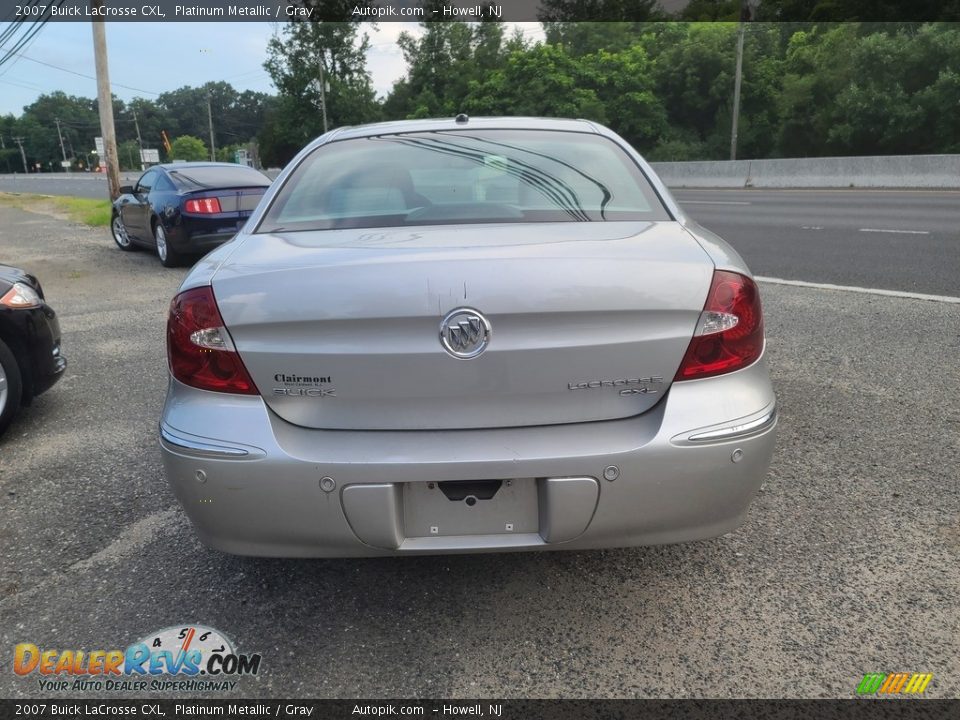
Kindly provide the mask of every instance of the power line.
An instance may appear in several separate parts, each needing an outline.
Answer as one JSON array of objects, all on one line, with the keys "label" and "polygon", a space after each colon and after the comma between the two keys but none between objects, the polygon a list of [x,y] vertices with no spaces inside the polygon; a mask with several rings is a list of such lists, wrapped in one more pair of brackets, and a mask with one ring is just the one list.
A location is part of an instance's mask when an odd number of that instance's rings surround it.
[{"label": "power line", "polygon": [[[65,68],[18,53],[17,56],[32,62],[65,72],[88,79],[96,81],[96,77]],[[124,88],[125,89],[157,96],[161,94],[156,92],[112,82],[112,86]]]},{"label": "power line", "polygon": [[42,87],[31,84],[28,84],[20,82],[7,79],[0,78],[0,83],[6,84],[24,89],[35,91],[42,91]]},{"label": "power line", "polygon": [[[42,6],[43,10],[41,14],[24,33],[12,48],[6,51],[6,53],[0,60],[0,67],[1,67],[32,41],[34,37],[38,34],[50,19],[52,15],[51,7],[61,7],[66,0],[54,0],[53,6]],[[25,23],[22,21],[16,23],[7,31],[5,31],[0,42],[0,46],[16,33],[15,27],[22,27]]]}]

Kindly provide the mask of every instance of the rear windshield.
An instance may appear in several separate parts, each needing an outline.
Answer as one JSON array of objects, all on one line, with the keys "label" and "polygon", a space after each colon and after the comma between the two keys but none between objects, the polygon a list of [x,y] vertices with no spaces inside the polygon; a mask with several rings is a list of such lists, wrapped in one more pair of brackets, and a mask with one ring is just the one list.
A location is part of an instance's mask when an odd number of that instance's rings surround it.
[{"label": "rear windshield", "polygon": [[186,167],[172,169],[168,171],[171,178],[181,187],[208,187],[212,188],[227,187],[258,186],[268,187],[271,182],[265,175],[254,169],[239,165],[235,167]]},{"label": "rear windshield", "polygon": [[518,130],[424,132],[386,135],[338,141],[319,147],[301,163],[279,191],[256,232],[473,223],[648,221],[670,218],[636,163],[615,143],[600,135],[561,131]]}]

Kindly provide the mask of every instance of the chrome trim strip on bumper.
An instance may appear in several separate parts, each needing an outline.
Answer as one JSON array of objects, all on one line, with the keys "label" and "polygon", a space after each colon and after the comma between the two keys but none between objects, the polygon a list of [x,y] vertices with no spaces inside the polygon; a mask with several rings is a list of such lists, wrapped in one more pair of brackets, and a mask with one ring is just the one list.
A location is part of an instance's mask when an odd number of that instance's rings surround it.
[{"label": "chrome trim strip on bumper", "polygon": [[777,415],[777,410],[775,405],[769,412],[762,416],[748,422],[690,435],[687,439],[692,442],[704,442],[737,438],[742,436],[760,432],[764,430],[775,422]]},{"label": "chrome trim strip on bumper", "polygon": [[232,460],[251,459],[265,456],[264,452],[258,448],[248,447],[240,447],[222,444],[206,438],[202,439],[178,433],[165,424],[160,424],[160,431],[161,444],[167,445],[169,450],[182,454],[196,457],[228,459]]}]

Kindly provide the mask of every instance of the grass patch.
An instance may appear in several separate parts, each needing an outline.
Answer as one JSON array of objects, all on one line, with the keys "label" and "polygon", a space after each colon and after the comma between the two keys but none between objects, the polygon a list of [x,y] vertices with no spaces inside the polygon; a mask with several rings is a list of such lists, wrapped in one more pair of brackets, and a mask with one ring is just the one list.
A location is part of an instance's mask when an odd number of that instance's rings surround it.
[{"label": "grass patch", "polygon": [[108,227],[111,220],[112,205],[108,199],[94,199],[30,194],[8,193],[0,193],[0,204],[29,211],[52,215],[59,218],[66,219],[93,227]]}]

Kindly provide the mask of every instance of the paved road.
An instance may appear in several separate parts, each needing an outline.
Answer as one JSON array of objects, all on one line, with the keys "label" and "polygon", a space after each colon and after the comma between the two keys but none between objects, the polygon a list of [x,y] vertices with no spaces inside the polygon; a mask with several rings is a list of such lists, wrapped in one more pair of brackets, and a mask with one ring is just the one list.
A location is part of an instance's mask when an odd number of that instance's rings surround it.
[{"label": "paved road", "polygon": [[[797,280],[960,297],[960,192],[913,191],[795,190],[677,190],[676,197],[694,218],[729,241],[743,256],[755,274]],[[0,192],[34,192],[95,197],[105,197],[105,179],[101,175],[0,175]],[[133,183],[138,175],[130,174],[123,181]]]},{"label": "paved road", "polygon": [[954,296],[960,296],[960,192],[913,191],[799,190],[679,190],[674,193],[686,210],[699,222],[725,238],[740,252],[755,274],[796,280]]},{"label": "paved road", "polygon": [[40,275],[51,303],[60,311],[70,368],[61,383],[29,409],[0,442],[0,644],[8,671],[0,673],[0,697],[48,696],[33,678],[18,678],[8,669],[13,644],[30,641],[46,648],[121,648],[157,629],[188,622],[202,622],[226,632],[243,651],[263,653],[263,674],[240,683],[233,696],[307,697],[850,697],[865,672],[912,671],[934,673],[928,697],[960,695],[960,419],[957,362],[960,340],[956,305],[777,285],[763,286],[771,369],[781,408],[780,438],[771,471],[742,529],[721,539],[682,545],[596,552],[331,561],[243,560],[201,547],[163,480],[155,433],[166,384],[163,337],[167,304],[185,271],[165,271],[151,254],[117,252],[106,233],[0,207],[0,262],[12,259]]},{"label": "paved road", "polygon": [[[0,192],[11,192],[32,193],[93,198],[108,198],[108,193],[105,175],[93,173],[55,173],[53,174],[0,174]],[[121,184],[134,183],[141,173],[125,173],[121,173]]]}]

